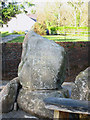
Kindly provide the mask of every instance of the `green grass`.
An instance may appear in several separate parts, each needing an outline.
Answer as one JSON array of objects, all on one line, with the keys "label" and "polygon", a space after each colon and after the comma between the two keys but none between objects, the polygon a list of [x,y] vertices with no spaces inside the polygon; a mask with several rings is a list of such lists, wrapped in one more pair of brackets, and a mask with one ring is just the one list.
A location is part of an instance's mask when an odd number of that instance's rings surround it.
[{"label": "green grass", "polygon": [[7,32],[1,32],[1,36],[4,37],[8,36],[9,35],[18,34],[22,34],[20,35],[25,34],[25,32],[21,32],[20,30],[20,32],[16,32],[10,33],[6,31]]},{"label": "green grass", "polygon": [[10,43],[22,43],[24,39],[25,36],[20,36],[16,38],[11,41],[7,42]]},{"label": "green grass", "polygon": [[5,37],[12,34],[12,33],[5,32],[1,32],[2,37]]},{"label": "green grass", "polygon": [[88,41],[88,37],[78,36],[64,36],[56,35],[53,35],[49,36],[42,36],[50,40],[52,40],[56,42],[73,42],[84,41]]},{"label": "green grass", "polygon": [[[85,41],[83,42],[88,41],[88,37],[78,36],[79,37],[75,36],[69,36],[71,37],[68,36],[64,37],[66,36],[54,35],[44,35],[46,36],[42,36],[50,40],[52,40],[56,42],[74,42]],[[23,41],[25,36],[20,36],[16,38],[11,41],[7,42],[10,43],[17,43],[15,42],[22,43]]]}]

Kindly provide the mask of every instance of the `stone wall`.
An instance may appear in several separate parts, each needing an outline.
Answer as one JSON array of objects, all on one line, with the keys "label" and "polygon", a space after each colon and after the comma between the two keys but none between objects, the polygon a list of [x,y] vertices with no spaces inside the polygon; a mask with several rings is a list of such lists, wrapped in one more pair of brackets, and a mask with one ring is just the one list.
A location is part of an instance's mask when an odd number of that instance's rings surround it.
[{"label": "stone wall", "polygon": [[[75,42],[77,43],[69,42],[56,42],[65,48],[68,54],[67,55],[68,62],[67,63],[66,81],[74,81],[76,76],[81,71],[85,69],[89,66],[88,63],[88,48],[87,44],[89,43],[85,42]],[[2,45],[2,52],[3,50],[2,55],[2,79],[5,80],[10,80],[16,77],[17,77],[18,67],[19,64],[21,59],[22,47],[22,43],[5,43],[3,44]]]},{"label": "stone wall", "polygon": [[18,66],[20,62],[21,57],[22,45],[21,43],[6,43],[2,44],[2,79],[5,80],[10,80],[16,77],[17,76]]}]

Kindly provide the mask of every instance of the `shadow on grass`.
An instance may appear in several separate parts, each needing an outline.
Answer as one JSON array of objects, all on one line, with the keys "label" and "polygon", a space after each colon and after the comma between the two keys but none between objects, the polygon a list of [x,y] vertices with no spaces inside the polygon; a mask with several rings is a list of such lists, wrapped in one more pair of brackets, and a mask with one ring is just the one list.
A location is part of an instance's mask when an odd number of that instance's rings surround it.
[{"label": "shadow on grass", "polygon": [[56,42],[65,41],[77,41],[77,39],[55,39],[52,41],[58,41]]}]

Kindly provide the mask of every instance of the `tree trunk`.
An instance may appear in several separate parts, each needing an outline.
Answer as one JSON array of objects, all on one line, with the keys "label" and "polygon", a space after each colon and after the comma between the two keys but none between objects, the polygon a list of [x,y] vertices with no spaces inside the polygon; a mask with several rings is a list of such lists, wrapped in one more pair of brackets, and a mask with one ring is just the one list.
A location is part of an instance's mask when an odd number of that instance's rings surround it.
[{"label": "tree trunk", "polygon": [[74,14],[75,24],[75,28],[76,26],[77,19],[76,16],[76,10],[74,8]]},{"label": "tree trunk", "polygon": [[58,19],[58,28],[60,25],[60,12],[59,10]]}]

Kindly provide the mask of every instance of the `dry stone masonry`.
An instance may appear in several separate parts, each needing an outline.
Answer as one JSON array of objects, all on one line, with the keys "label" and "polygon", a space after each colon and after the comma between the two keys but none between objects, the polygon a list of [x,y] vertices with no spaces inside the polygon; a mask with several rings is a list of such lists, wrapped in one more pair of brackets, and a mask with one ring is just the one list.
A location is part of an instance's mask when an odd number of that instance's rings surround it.
[{"label": "dry stone masonry", "polygon": [[2,106],[0,110],[0,112],[6,113],[4,112],[9,112],[14,109],[14,103],[17,102],[20,109],[21,109],[29,113],[31,113],[39,116],[39,118],[41,117],[48,118],[52,118],[53,116],[53,112],[49,110],[46,109],[44,104],[43,99],[44,99],[51,96],[52,97],[69,97],[68,90],[63,89],[61,86],[64,81],[66,68],[65,59],[66,54],[64,48],[54,42],[42,37],[34,32],[32,29],[26,36],[23,43],[23,48],[21,62],[18,69],[18,77],[10,81],[0,93],[0,106]]},{"label": "dry stone masonry", "polygon": [[19,86],[19,82],[18,77],[14,79],[9,82],[0,93],[0,113],[6,113],[11,111],[12,110],[13,110],[15,99],[16,101],[18,87]]},{"label": "dry stone masonry", "polygon": [[90,101],[90,67],[89,67],[83,71],[79,73],[75,80],[75,85],[72,90],[71,97],[73,99],[86,100]]},{"label": "dry stone masonry", "polygon": [[30,31],[27,35],[25,39],[24,38],[23,49],[21,62],[19,66],[18,74],[20,81],[21,85],[26,88],[29,88],[30,90],[45,89],[55,89],[60,88],[61,85],[64,81],[65,73],[64,75],[65,67],[65,53],[64,48],[57,44],[53,41],[47,40],[49,39],[44,38],[32,31]]},{"label": "dry stone masonry", "polygon": [[65,53],[66,55],[64,48],[57,44],[53,41],[51,41],[37,34],[33,31],[31,30],[26,36],[24,40],[23,47],[21,62],[19,66],[18,73],[19,79],[22,86],[22,88],[20,91],[18,98],[18,104],[20,108],[27,112],[35,114],[43,117],[52,118],[53,116],[53,112],[45,108],[43,100],[44,99],[51,96],[52,97],[64,97],[68,96],[68,92],[61,89],[61,86],[64,81],[65,75],[65,67],[66,69],[65,62]]},{"label": "dry stone masonry", "polygon": [[51,111],[45,108],[45,105],[43,101],[45,98],[52,97],[59,97],[64,98],[68,96],[68,91],[64,90],[65,89],[57,90],[39,90],[31,91],[28,89],[21,89],[21,90],[18,97],[18,104],[20,108],[29,113],[32,113],[34,115],[38,115],[39,117],[52,118],[53,118],[53,111]]},{"label": "dry stone masonry", "polygon": [[[53,41],[51,41],[37,34],[32,30],[28,32],[28,33],[25,37],[23,44],[23,49],[22,54],[21,61],[18,68],[18,77],[10,81],[4,88],[0,93],[0,112],[10,112],[14,107],[14,103],[17,102],[20,109],[21,109],[26,112],[39,116],[39,118],[43,117],[44,118],[53,118],[53,111],[49,110],[45,108],[45,103],[42,101],[46,98],[51,97],[67,98],[70,97],[69,94],[68,89],[65,89],[65,86],[62,85],[64,81],[65,77],[66,65],[66,53],[64,49],[64,48],[57,44]],[[89,79],[90,75],[90,67],[84,71],[79,74],[76,78],[75,83],[73,83],[72,91],[71,93],[71,97],[72,99],[89,100],[90,102],[90,87],[89,83],[90,83]]]},{"label": "dry stone masonry", "polygon": [[[78,76],[76,76],[75,83],[74,87],[73,88],[71,93],[71,97],[72,99],[85,100],[90,101],[90,67],[88,67],[88,68],[78,74]],[[84,119],[87,120],[85,119],[89,120],[90,118],[90,116],[81,114],[79,115],[80,119]],[[88,104],[88,108],[90,108],[90,104]]]}]

